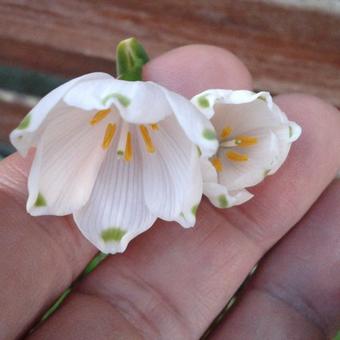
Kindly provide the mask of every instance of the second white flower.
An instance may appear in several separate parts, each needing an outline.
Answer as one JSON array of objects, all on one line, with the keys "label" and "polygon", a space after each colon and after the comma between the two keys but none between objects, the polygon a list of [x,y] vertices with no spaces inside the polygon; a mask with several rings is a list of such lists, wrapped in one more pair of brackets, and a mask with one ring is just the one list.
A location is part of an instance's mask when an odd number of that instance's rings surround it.
[{"label": "second white flower", "polygon": [[207,90],[192,98],[192,102],[210,119],[216,129],[219,141],[219,146],[216,154],[209,159],[203,156],[201,161],[204,178],[204,193],[215,206],[222,208],[231,207],[245,202],[254,196],[246,188],[256,185],[268,175],[275,173],[285,160],[292,144],[301,135],[301,128],[295,123],[288,120],[286,116],[274,102],[268,92],[262,92],[256,93],[244,90],[233,91],[229,90]]}]

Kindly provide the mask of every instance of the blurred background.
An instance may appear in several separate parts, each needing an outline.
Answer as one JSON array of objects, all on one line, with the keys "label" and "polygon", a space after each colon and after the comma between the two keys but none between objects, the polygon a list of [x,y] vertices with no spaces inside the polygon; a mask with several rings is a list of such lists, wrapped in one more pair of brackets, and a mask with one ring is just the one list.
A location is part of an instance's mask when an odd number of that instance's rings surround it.
[{"label": "blurred background", "polygon": [[226,48],[236,54],[248,66],[254,77],[256,90],[267,89],[275,94],[294,91],[314,94],[340,107],[340,0],[189,0],[185,1],[177,0],[144,1],[136,0],[103,0],[99,1],[81,0],[0,0],[0,157],[4,157],[13,151],[8,142],[8,134],[39,99],[51,90],[68,79],[88,72],[99,71],[114,73],[114,49],[117,42],[131,36],[137,37],[144,45],[152,58],[170,49],[183,45],[196,43],[211,44]]}]

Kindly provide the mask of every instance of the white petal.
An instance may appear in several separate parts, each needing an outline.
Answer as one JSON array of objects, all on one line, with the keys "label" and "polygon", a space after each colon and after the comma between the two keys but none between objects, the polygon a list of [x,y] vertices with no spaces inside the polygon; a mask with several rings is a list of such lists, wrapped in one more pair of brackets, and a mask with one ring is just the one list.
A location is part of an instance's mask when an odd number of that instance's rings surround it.
[{"label": "white petal", "polygon": [[209,119],[210,119],[214,116],[215,112],[214,105],[225,98],[229,98],[233,91],[231,90],[213,89],[215,90],[207,90],[200,93],[194,96],[191,100],[192,103]]},{"label": "white petal", "polygon": [[231,207],[237,205],[241,204],[247,201],[253,197],[253,195],[244,189],[232,191],[228,191],[227,186],[222,184],[218,183],[218,176],[216,171],[214,167],[211,162],[207,159],[201,158],[201,167],[204,181],[203,188],[204,195],[206,195],[214,206],[221,208]]},{"label": "white petal", "polygon": [[104,73],[91,73],[86,75],[76,78],[60,86],[41,99],[37,105],[31,110],[21,123],[10,135],[11,142],[22,155],[26,155],[29,148],[36,145],[47,123],[46,117],[53,112],[53,108],[58,104],[63,96],[75,85],[84,80],[104,79],[110,76]]},{"label": "white petal", "polygon": [[290,121],[289,124],[289,140],[291,143],[296,141],[300,136],[302,132],[302,128],[297,124],[294,122]]},{"label": "white petal", "polygon": [[169,105],[163,93],[161,86],[152,82],[132,81],[125,81],[112,78],[100,81],[93,81],[83,82],[76,86],[66,95],[65,100],[67,104],[87,110],[95,109],[99,110],[107,108],[113,105],[118,109],[123,119],[128,122],[138,124],[156,123],[172,113]]},{"label": "white petal", "polygon": [[92,113],[64,106],[64,110],[59,112],[45,129],[39,142],[30,174],[28,183],[29,189],[29,196],[26,209],[33,215],[43,215],[47,214],[60,215],[65,215],[77,210],[87,202],[105,153],[101,145],[103,138],[105,126],[104,122],[92,127],[89,123]]},{"label": "white petal", "polygon": [[287,122],[280,121],[282,117],[278,115],[275,116],[271,110],[268,107],[266,103],[260,100],[256,100],[255,102],[237,105],[233,105],[225,104],[216,106],[216,113],[212,120],[213,124],[218,127],[218,133],[227,125],[233,130],[229,138],[231,139],[241,134],[248,134],[249,131],[261,128],[270,128],[275,127]]},{"label": "white petal", "polygon": [[143,158],[143,172],[146,203],[152,213],[165,220],[174,220],[182,212],[185,196],[191,185],[190,178],[195,168],[197,153],[196,148],[185,135],[175,118],[171,116],[162,121],[159,125],[159,131],[153,131],[151,135],[155,148],[155,153],[151,153],[147,152],[140,136],[140,141]]},{"label": "white petal", "polygon": [[[229,126],[232,130],[231,138],[241,133],[245,133],[247,130],[274,126],[288,121],[285,114],[272,102],[272,98],[268,92],[263,92],[255,93],[250,91],[242,90],[233,91],[229,90],[207,90],[192,98],[192,101],[208,118],[212,118],[212,122],[216,129],[219,136],[224,127]],[[206,107],[202,107],[202,102],[206,102]]]},{"label": "white petal", "polygon": [[246,202],[252,198],[254,197],[254,195],[245,189],[240,189],[242,190],[234,191],[229,191],[230,196],[234,199],[231,202],[231,206],[240,205]]},{"label": "white petal", "polygon": [[279,146],[279,153],[275,162],[268,171],[268,175],[272,175],[279,169],[286,159],[290,150],[291,143],[297,140],[300,136],[302,131],[301,127],[294,122],[291,121],[286,124],[284,124],[280,127],[274,130],[275,133],[278,138]]},{"label": "white petal", "polygon": [[[193,150],[194,153],[193,158],[194,156],[193,172],[190,179],[190,183],[188,183],[188,188],[185,194],[182,209],[182,211],[176,220],[184,227],[186,228],[194,226],[196,221],[196,214],[201,200],[203,188],[202,175],[200,166],[200,162],[198,154]],[[194,157],[196,153],[196,158]]]},{"label": "white petal", "polygon": [[204,183],[208,183],[211,182],[216,183],[218,182],[218,178],[217,173],[214,166],[212,164],[207,158],[203,157],[201,157],[200,162],[203,180]]},{"label": "white petal", "polygon": [[198,110],[185,98],[173,92],[167,91],[166,90],[165,94],[167,98],[178,121],[185,133],[191,141],[199,147],[203,156],[210,156],[214,154],[217,150],[218,144],[216,136],[216,132],[213,126],[207,118]]},{"label": "white petal", "polygon": [[137,148],[134,153],[133,160],[128,162],[123,159],[118,159],[115,150],[115,146],[110,150],[103,164],[89,201],[82,209],[74,214],[75,221],[80,229],[87,239],[103,252],[112,254],[124,251],[131,240],[138,235],[152,226],[156,218],[145,205],[143,190],[142,168],[141,155]]},{"label": "white petal", "polygon": [[215,206],[219,208],[229,208],[233,206],[242,204],[244,203],[253,197],[253,195],[244,189],[237,191],[233,191],[229,192],[225,186],[217,183],[204,183],[204,193],[209,199],[211,203]]}]

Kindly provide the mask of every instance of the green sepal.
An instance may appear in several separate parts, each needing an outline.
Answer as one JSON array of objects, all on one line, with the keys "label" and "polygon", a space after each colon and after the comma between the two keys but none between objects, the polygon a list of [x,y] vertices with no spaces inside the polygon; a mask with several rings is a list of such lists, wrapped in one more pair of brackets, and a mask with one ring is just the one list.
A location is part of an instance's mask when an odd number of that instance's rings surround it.
[{"label": "green sepal", "polygon": [[116,52],[116,68],[117,78],[123,80],[134,81],[142,79],[142,72],[143,66],[150,60],[144,48],[138,41],[136,38],[130,38],[122,41],[117,45]]}]

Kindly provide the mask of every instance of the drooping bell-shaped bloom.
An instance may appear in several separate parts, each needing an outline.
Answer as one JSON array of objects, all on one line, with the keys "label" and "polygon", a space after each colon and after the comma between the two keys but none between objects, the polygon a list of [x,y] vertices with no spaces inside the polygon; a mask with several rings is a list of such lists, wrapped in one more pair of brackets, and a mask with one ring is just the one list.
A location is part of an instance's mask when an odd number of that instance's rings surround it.
[{"label": "drooping bell-shaped bloom", "polygon": [[158,217],[167,220],[176,220],[186,228],[195,224],[195,213],[202,196],[202,178],[197,147],[208,156],[214,154],[218,145],[213,127],[207,118],[187,99],[153,82],[118,80],[105,73],[92,73],[70,81],[50,93],[39,102],[10,135],[12,143],[23,156],[33,146],[36,150],[28,182],[29,194],[27,209],[31,215],[62,215],[73,214],[76,223],[84,235],[103,252],[112,253],[124,251],[130,240],[150,227]]},{"label": "drooping bell-shaped bloom", "polygon": [[216,129],[219,142],[218,150],[212,158],[202,157],[201,163],[204,179],[204,193],[215,206],[224,208],[243,203],[253,196],[246,188],[256,185],[268,175],[274,174],[285,160],[289,152],[291,145],[301,134],[301,128],[295,123],[288,120],[286,116],[274,102],[268,92],[262,92],[256,93],[244,90],[233,91],[229,90],[207,90],[192,98],[192,103],[204,113],[206,117],[210,119]]}]

